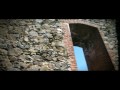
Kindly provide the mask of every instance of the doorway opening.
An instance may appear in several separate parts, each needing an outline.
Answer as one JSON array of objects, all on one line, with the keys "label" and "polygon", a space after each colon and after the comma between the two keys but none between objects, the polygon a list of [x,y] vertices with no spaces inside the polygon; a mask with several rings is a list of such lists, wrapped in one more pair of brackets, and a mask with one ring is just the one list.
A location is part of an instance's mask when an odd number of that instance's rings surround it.
[{"label": "doorway opening", "polygon": [[[76,46],[83,48],[83,51],[85,55],[85,58],[88,69],[88,71],[104,71],[106,70],[113,71],[115,70],[110,58],[110,57],[107,51],[103,41],[99,32],[97,28],[95,27],[90,26],[82,24],[76,23],[73,23],[69,24],[69,25],[71,33],[72,41],[73,41],[73,45]],[[78,65],[81,62],[77,62],[77,67]]]}]

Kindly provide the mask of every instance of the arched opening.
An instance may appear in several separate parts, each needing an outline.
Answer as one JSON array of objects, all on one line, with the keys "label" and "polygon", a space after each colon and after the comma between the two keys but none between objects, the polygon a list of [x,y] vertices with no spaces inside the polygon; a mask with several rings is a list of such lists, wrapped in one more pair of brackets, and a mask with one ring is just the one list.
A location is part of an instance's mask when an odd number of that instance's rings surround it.
[{"label": "arched opening", "polygon": [[96,71],[100,70],[98,71],[110,70],[114,70],[114,67],[112,63],[109,55],[104,44],[100,34],[97,28],[90,26],[82,24],[77,24],[79,23],[74,24],[70,23],[72,24],[69,24],[72,38],[73,44],[75,46],[77,46],[82,47],[85,55],[85,59],[87,63],[88,69],[90,71]]}]

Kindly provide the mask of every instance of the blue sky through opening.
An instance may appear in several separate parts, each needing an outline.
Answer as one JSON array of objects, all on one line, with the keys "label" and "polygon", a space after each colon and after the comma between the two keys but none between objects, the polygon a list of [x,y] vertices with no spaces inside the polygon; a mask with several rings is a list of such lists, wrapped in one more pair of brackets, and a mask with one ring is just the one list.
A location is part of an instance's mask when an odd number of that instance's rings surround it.
[{"label": "blue sky through opening", "polygon": [[78,71],[88,71],[87,63],[86,62],[83,50],[83,48],[76,46],[74,46],[74,52],[76,60]]}]

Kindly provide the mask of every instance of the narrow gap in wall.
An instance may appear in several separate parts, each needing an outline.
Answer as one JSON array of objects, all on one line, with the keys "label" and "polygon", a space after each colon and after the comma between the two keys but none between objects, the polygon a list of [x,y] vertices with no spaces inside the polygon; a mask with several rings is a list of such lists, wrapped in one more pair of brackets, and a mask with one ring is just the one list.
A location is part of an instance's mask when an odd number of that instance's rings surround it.
[{"label": "narrow gap in wall", "polygon": [[97,28],[90,26],[82,24],[76,23],[77,24],[72,23],[70,25],[69,23],[72,38],[73,42],[74,47],[75,46],[78,46],[82,48],[83,48],[84,54],[85,54],[85,58],[87,63],[88,69],[90,71],[102,71],[107,70],[114,71],[114,67],[112,63],[109,55],[104,44],[100,34]]},{"label": "narrow gap in wall", "polygon": [[80,71],[88,71],[87,62],[86,64],[85,56],[83,50],[83,48],[78,46],[74,46],[74,51],[75,57],[77,64],[76,62],[77,66],[77,70]]}]

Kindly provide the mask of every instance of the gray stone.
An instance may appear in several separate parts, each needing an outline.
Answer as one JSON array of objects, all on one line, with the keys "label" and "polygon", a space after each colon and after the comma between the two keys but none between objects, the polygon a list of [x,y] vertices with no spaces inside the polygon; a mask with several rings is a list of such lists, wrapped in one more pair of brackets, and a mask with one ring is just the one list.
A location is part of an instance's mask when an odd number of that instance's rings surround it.
[{"label": "gray stone", "polygon": [[58,23],[53,24],[55,25],[51,25],[51,27],[55,28],[60,27],[60,24]]},{"label": "gray stone", "polygon": [[38,36],[38,33],[35,31],[31,31],[28,33],[32,36]]},{"label": "gray stone", "polygon": [[40,45],[35,45],[34,48],[36,50],[40,50]]},{"label": "gray stone", "polygon": [[14,68],[12,67],[7,70],[9,71],[22,71],[18,68]]},{"label": "gray stone", "polygon": [[109,43],[109,48],[112,49],[113,49],[114,46],[110,44]]},{"label": "gray stone", "polygon": [[34,42],[37,43],[39,42],[37,38],[33,39]]},{"label": "gray stone", "polygon": [[103,42],[106,44],[108,44],[108,42],[106,41]]},{"label": "gray stone", "polygon": [[57,58],[55,57],[51,59],[54,61],[57,61]]},{"label": "gray stone", "polygon": [[14,29],[10,29],[8,30],[8,34],[20,34],[22,31],[21,27],[15,27]]},{"label": "gray stone", "polygon": [[53,42],[52,41],[51,46],[55,46],[55,42]]},{"label": "gray stone", "polygon": [[44,38],[44,42],[42,43],[46,44],[49,44],[49,39],[48,38]]},{"label": "gray stone", "polygon": [[33,65],[29,68],[26,69],[29,71],[39,71],[40,69],[41,68],[37,65]]},{"label": "gray stone", "polygon": [[34,60],[32,56],[28,55],[26,55],[25,58],[25,62],[33,62],[33,60]]},{"label": "gray stone", "polygon": [[21,67],[26,69],[30,64],[25,63],[23,62],[19,62],[19,64]]},{"label": "gray stone", "polygon": [[26,25],[27,24],[25,20],[22,20],[18,23],[21,25]]},{"label": "gray stone", "polygon": [[56,55],[52,53],[51,58],[52,56],[52,60]]},{"label": "gray stone", "polygon": [[45,29],[49,29],[50,27],[50,25],[46,23],[42,25],[42,28]]},{"label": "gray stone", "polygon": [[21,67],[19,63],[20,62],[14,62],[13,66],[14,65],[13,67],[16,68],[20,69]]},{"label": "gray stone", "polygon": [[3,49],[0,49],[0,55],[7,55],[8,51]]},{"label": "gray stone", "polygon": [[9,48],[7,46],[7,44],[1,44],[0,42],[0,48],[5,49]]},{"label": "gray stone", "polygon": [[31,52],[29,51],[24,51],[24,55],[31,55]]},{"label": "gray stone", "polygon": [[46,60],[51,61],[52,59],[52,57],[48,56],[46,56],[45,59],[48,59]]},{"label": "gray stone", "polygon": [[21,44],[21,42],[17,42],[17,46],[22,49],[24,48],[24,45]]},{"label": "gray stone", "polygon": [[57,42],[56,41],[55,46],[64,47],[64,46],[63,42]]},{"label": "gray stone", "polygon": [[37,52],[37,49],[36,51],[34,47],[30,47],[29,51],[32,53]]},{"label": "gray stone", "polygon": [[28,42],[29,40],[27,36],[25,38],[24,36],[24,41]]},{"label": "gray stone", "polygon": [[62,32],[63,34],[63,30],[59,28],[57,28],[57,33],[61,34]]},{"label": "gray stone", "polygon": [[41,56],[39,55],[33,55],[32,58],[34,58],[35,61],[42,61]]},{"label": "gray stone", "polygon": [[27,26],[25,29],[25,34],[28,35],[30,30]]},{"label": "gray stone", "polygon": [[42,57],[46,57],[47,55],[48,54],[44,53],[43,52]]},{"label": "gray stone", "polygon": [[26,56],[27,55],[20,55],[18,58],[19,60],[24,61]]},{"label": "gray stone", "polygon": [[11,62],[17,61],[18,59],[18,58],[14,56],[10,56],[9,58]]},{"label": "gray stone", "polygon": [[52,34],[48,33],[46,34],[47,38],[53,38]]},{"label": "gray stone", "polygon": [[55,36],[54,39],[57,40],[61,40],[61,37],[57,36]]},{"label": "gray stone", "polygon": [[64,47],[58,47],[56,48],[60,51],[64,51],[65,50]]},{"label": "gray stone", "polygon": [[53,22],[54,21],[56,20],[54,19],[49,19],[49,21]]},{"label": "gray stone", "polygon": [[13,45],[11,46],[15,48],[16,46],[17,48],[17,41],[11,41],[11,44],[8,43],[8,45]]},{"label": "gray stone", "polygon": [[7,39],[16,41],[19,40],[20,36],[19,34],[9,34],[8,36],[7,34]]},{"label": "gray stone", "polygon": [[44,21],[41,19],[36,19],[35,21],[38,23],[42,23]]},{"label": "gray stone", "polygon": [[1,36],[5,36],[8,32],[8,29],[4,27],[5,28],[1,28],[0,26],[0,34]]},{"label": "gray stone", "polygon": [[49,65],[45,65],[40,67],[40,71],[50,71],[49,67],[47,66]]},{"label": "gray stone", "polygon": [[14,49],[9,49],[8,51],[8,55],[11,55],[18,56],[24,52],[19,48],[12,48]]},{"label": "gray stone", "polygon": [[17,46],[22,49],[29,49],[31,47],[28,45],[24,45],[26,46],[22,45]]},{"label": "gray stone", "polygon": [[4,39],[0,38],[0,44],[3,44],[5,42]]},{"label": "gray stone", "polygon": [[36,23],[35,26],[37,29],[37,30],[41,30],[41,24],[40,23]]},{"label": "gray stone", "polygon": [[32,29],[32,31],[36,29],[35,26],[36,25],[30,25],[28,26],[31,31]]},{"label": "gray stone", "polygon": [[38,34],[45,34],[46,32],[44,29],[40,31],[39,30]]},{"label": "gray stone", "polygon": [[59,51],[58,55],[64,56],[64,53],[60,53]]},{"label": "gray stone", "polygon": [[3,60],[8,59],[8,56],[6,55],[0,55],[0,61],[5,61]]},{"label": "gray stone", "polygon": [[11,66],[12,68],[12,63],[10,63],[10,60],[6,58],[7,59],[4,59],[3,63],[2,61],[3,66],[7,68],[8,70]]},{"label": "gray stone", "polygon": [[60,62],[54,62],[52,63],[56,66],[54,67],[60,69],[61,67],[59,63]]},{"label": "gray stone", "polygon": [[14,27],[12,26],[8,26],[8,28],[10,31],[14,29]]},{"label": "gray stone", "polygon": [[25,45],[23,49],[29,49],[30,47],[30,45]]}]

